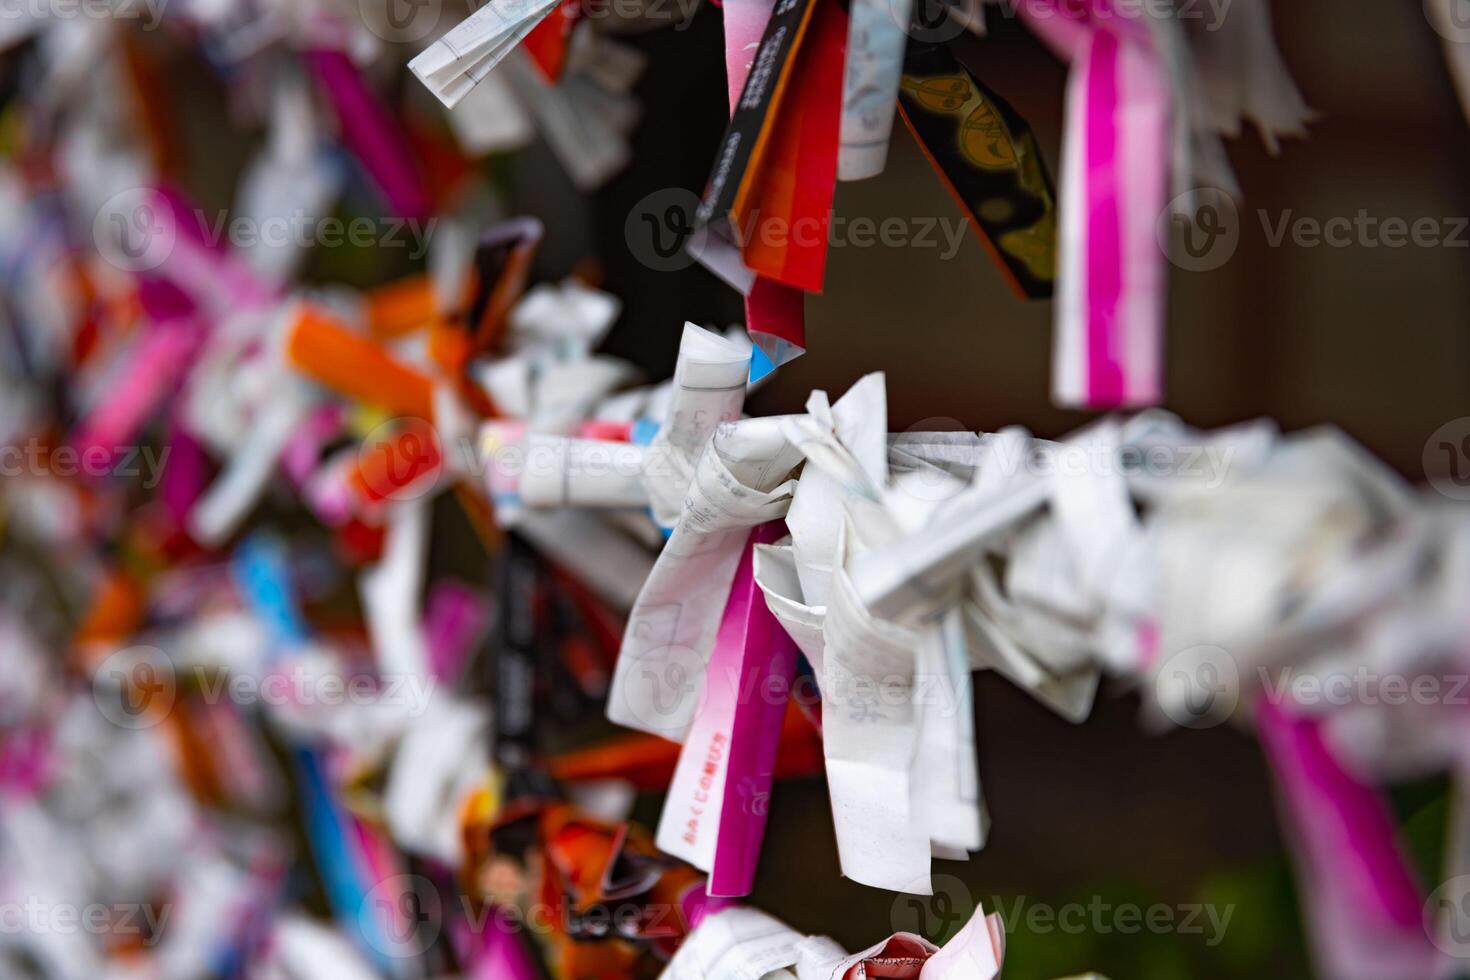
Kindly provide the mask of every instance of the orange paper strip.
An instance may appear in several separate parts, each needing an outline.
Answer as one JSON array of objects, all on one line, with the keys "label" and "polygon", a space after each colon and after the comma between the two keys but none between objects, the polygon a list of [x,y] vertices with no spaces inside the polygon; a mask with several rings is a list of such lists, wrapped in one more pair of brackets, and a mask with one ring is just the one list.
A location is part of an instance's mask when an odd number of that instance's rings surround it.
[{"label": "orange paper strip", "polygon": [[369,339],[359,336],[320,311],[304,307],[287,334],[286,353],[288,361],[300,371],[326,387],[401,415],[433,420],[433,381],[424,374],[397,361]]}]

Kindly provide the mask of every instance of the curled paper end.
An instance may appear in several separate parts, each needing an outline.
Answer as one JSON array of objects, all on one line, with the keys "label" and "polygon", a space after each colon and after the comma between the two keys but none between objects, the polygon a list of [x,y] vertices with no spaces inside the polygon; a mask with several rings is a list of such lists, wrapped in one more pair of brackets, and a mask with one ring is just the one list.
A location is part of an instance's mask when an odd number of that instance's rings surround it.
[{"label": "curled paper end", "polygon": [[805,353],[804,305],[805,293],[769,279],[757,278],[745,300],[749,337],[754,346],[749,381],[753,383]]},{"label": "curled paper end", "polygon": [[780,338],[765,334],[754,334],[751,338],[753,342],[749,380],[753,384],[772,374],[776,369],[805,354],[805,349]]}]

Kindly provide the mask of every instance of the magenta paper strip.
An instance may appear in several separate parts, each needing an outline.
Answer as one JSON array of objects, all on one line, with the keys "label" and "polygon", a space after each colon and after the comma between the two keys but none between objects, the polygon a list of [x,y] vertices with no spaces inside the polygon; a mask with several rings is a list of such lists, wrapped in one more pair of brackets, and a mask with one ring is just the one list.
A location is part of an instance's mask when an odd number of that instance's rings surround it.
[{"label": "magenta paper strip", "polygon": [[217,233],[203,212],[192,206],[181,192],[171,187],[153,188],[150,202],[169,213],[167,227],[173,232],[165,241],[166,249],[153,273],[173,284],[202,309],[218,314],[246,307],[264,306],[276,301],[276,291],[256,278],[252,270],[224,242],[212,239]]},{"label": "magenta paper strip", "polygon": [[773,783],[780,733],[796,665],[797,649],[793,640],[770,611],[753,575],[753,545],[774,543],[786,534],[784,522],[776,521],[757,527],[752,533],[737,576],[711,664],[736,678],[736,684],[712,688],[711,697],[734,695],[728,765],[715,857],[706,890],[715,897],[747,896],[753,887]]},{"label": "magenta paper strip", "polygon": [[539,980],[540,975],[519,937],[509,924],[510,916],[502,917],[502,910],[487,906],[482,912],[484,919],[479,923],[473,923],[461,913],[452,920],[451,933],[458,957],[466,966],[464,975],[469,980]]},{"label": "magenta paper strip", "polygon": [[388,109],[373,95],[346,53],[337,50],[315,49],[306,53],[307,62],[337,111],[344,143],[359,160],[386,198],[395,216],[410,219],[423,219],[430,211],[428,195],[409,151],[407,140]]},{"label": "magenta paper strip", "polygon": [[680,905],[685,919],[691,930],[697,928],[706,916],[712,915],[729,908],[735,908],[740,904],[732,899],[711,896],[708,892],[706,882],[702,881],[686,890],[680,899]]},{"label": "magenta paper strip", "polygon": [[753,545],[774,542],[787,532],[779,520],[755,528],[748,538],[705,675],[700,704],[678,760],[658,829],[658,847],[710,873],[707,889],[710,896],[726,898],[747,895],[752,887],[765,826],[780,732],[796,662],[796,645],[768,609],[753,576]]},{"label": "magenta paper strip", "polygon": [[1262,697],[1256,713],[1258,736],[1274,773],[1293,832],[1292,837],[1304,894],[1303,906],[1324,975],[1349,978],[1373,976],[1431,976],[1436,957],[1421,922],[1424,899],[1396,844],[1393,821],[1381,796],[1344,769],[1324,739],[1319,718],[1297,717]]},{"label": "magenta paper strip", "polygon": [[194,504],[203,494],[209,482],[209,463],[205,448],[176,422],[170,425],[166,464],[163,468],[159,493],[164,508],[176,525],[182,526]]},{"label": "magenta paper strip", "polygon": [[440,683],[455,683],[476,644],[487,628],[490,618],[490,607],[476,590],[465,584],[445,579],[434,586],[428,596],[424,618],[424,634],[433,675]]},{"label": "magenta paper strip", "polygon": [[1055,0],[1029,0],[1020,8],[1032,29],[1073,66],[1069,82],[1060,201],[1061,214],[1059,278],[1054,357],[1054,399],[1061,405],[1095,408],[1151,405],[1163,397],[1161,380],[1166,259],[1155,238],[1155,226],[1166,204],[1172,103],[1166,75],[1146,22],[1109,0],[1096,0],[1084,7]]},{"label": "magenta paper strip", "polygon": [[342,432],[346,424],[346,413],[342,405],[330,404],[317,408],[291,438],[281,455],[281,467],[288,477],[297,487],[304,487],[319,466],[324,448]]},{"label": "magenta paper strip", "polygon": [[1087,371],[1088,399],[1091,404],[1116,405],[1123,401],[1123,377],[1114,345],[1122,340],[1119,321],[1122,284],[1123,244],[1121,234],[1116,113],[1118,98],[1119,41],[1111,30],[1095,30],[1086,63],[1087,79],[1086,149],[1087,239]]},{"label": "magenta paper strip", "polygon": [[198,324],[191,320],[177,320],[155,325],[138,343],[118,381],[84,419],[72,441],[79,455],[106,453],[110,465],[113,455],[135,444],[138,435],[158,408],[177,390],[202,337]]}]

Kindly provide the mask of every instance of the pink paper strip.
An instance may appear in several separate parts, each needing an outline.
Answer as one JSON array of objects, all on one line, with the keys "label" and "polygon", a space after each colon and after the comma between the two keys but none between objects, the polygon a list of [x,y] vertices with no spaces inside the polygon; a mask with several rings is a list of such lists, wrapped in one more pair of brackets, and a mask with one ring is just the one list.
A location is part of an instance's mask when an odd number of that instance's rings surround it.
[{"label": "pink paper strip", "polygon": [[1064,140],[1060,275],[1055,346],[1054,395],[1059,404],[1096,408],[1153,405],[1163,396],[1161,383],[1166,259],[1155,238],[1155,225],[1167,204],[1171,106],[1167,75],[1145,22],[1108,0],[1094,0],[1085,9],[1055,0],[1031,0],[1021,9],[1031,27],[1072,64]]},{"label": "pink paper strip", "polygon": [[1343,768],[1322,736],[1320,718],[1293,716],[1264,697],[1257,704],[1258,736],[1277,780],[1283,806],[1290,819],[1295,854],[1304,894],[1303,907],[1323,975],[1347,980],[1391,976],[1432,976],[1436,955],[1422,924],[1424,897],[1396,845],[1393,821],[1382,797]]},{"label": "pink paper strip", "polygon": [[288,442],[281,456],[281,467],[288,477],[298,488],[306,484],[320,462],[324,448],[342,432],[346,421],[345,408],[339,404],[327,404],[314,411]]},{"label": "pink paper strip", "polygon": [[738,684],[730,693],[736,694],[725,796],[720,819],[718,844],[707,890],[715,897],[740,897],[748,894],[753,886],[767,816],[782,725],[797,660],[797,646],[770,611],[753,575],[753,545],[775,543],[787,533],[784,523],[777,520],[754,529],[733,587],[730,606],[716,642],[715,659],[729,661],[729,669],[737,672]]},{"label": "pink paper strip", "polygon": [[737,907],[740,903],[728,898],[711,896],[708,891],[706,882],[701,882],[686,890],[680,898],[680,905],[685,921],[691,930],[697,928],[704,918],[729,908]]},{"label": "pink paper strip", "polygon": [[38,794],[48,782],[52,761],[48,730],[41,728],[16,727],[0,743],[0,794],[11,797],[31,798]]},{"label": "pink paper strip", "polygon": [[465,976],[471,980],[538,980],[539,974],[518,935],[503,924],[496,909],[487,907],[483,911],[485,924],[476,926],[461,915],[454,918],[451,927],[451,934],[458,957],[466,966]]},{"label": "pink paper strip", "polygon": [[728,99],[732,112],[745,85],[754,58],[774,6],[774,0],[726,0],[722,5],[724,26],[728,92]]},{"label": "pink paper strip", "polygon": [[746,543],[705,676],[700,705],[676,767],[659,830],[659,846],[709,871],[708,894],[719,898],[748,895],[753,886],[774,775],[780,732],[796,664],[796,645],[770,612],[753,575],[753,547],[759,543],[773,543],[787,532],[779,520],[754,528]]},{"label": "pink paper strip", "polygon": [[196,316],[200,307],[190,295],[170,280],[153,277],[143,277],[138,284],[139,303],[146,318],[154,323]]},{"label": "pink paper strip", "polygon": [[983,907],[977,905],[976,911],[963,929],[925,963],[920,974],[920,980],[993,980],[1000,975],[1004,958],[1005,938],[999,915],[986,916]]},{"label": "pink paper strip", "polygon": [[1123,374],[1113,342],[1120,340],[1118,322],[1123,273],[1118,170],[1118,131],[1114,120],[1118,100],[1119,42],[1110,30],[1096,30],[1093,35],[1091,49],[1084,66],[1087,73],[1086,190],[1088,207],[1087,252],[1087,396],[1089,403],[1109,406],[1121,403],[1123,395]]},{"label": "pink paper strip", "polygon": [[166,240],[167,251],[160,264],[152,272],[177,286],[201,308],[216,312],[269,305],[277,296],[275,290],[258,279],[250,268],[222,241],[211,241],[206,231],[212,233],[200,211],[193,207],[181,192],[169,187],[154,188],[153,202],[167,214],[172,236]]},{"label": "pink paper strip", "polygon": [[431,670],[439,682],[452,683],[457,679],[479,639],[483,636],[490,620],[490,606],[477,590],[457,581],[443,580],[434,585],[427,599],[423,625]]},{"label": "pink paper strip", "polygon": [[204,447],[177,423],[171,425],[166,458],[159,490],[159,497],[164,509],[177,526],[183,526],[189,512],[203,493],[209,482],[209,461]]},{"label": "pink paper strip", "polygon": [[200,326],[192,320],[176,320],[155,325],[139,342],[115,387],[109,390],[81,423],[72,440],[78,454],[84,456],[91,450],[102,450],[111,461],[114,453],[134,445],[138,435],[159,407],[181,388],[181,382],[201,339]]},{"label": "pink paper strip", "polygon": [[386,106],[369,90],[357,68],[345,52],[314,48],[306,53],[307,62],[337,111],[344,143],[358,159],[384,195],[395,216],[410,219],[423,219],[431,212],[428,195],[409,150],[407,138]]}]

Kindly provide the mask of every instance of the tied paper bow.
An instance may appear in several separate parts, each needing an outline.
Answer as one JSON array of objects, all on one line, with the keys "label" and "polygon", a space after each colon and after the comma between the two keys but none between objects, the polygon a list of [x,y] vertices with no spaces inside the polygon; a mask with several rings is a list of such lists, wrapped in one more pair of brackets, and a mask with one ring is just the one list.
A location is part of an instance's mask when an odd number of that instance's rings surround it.
[{"label": "tied paper bow", "polygon": [[[994,980],[1001,975],[1006,940],[999,916],[978,909],[962,929],[941,948],[915,933],[899,933],[857,954],[849,955],[829,937],[806,937],[768,915],[752,909],[736,907],[707,916],[686,941],[662,975],[661,980],[876,980],[881,977],[899,980]],[[1095,973],[1075,980],[1104,980]]]}]

